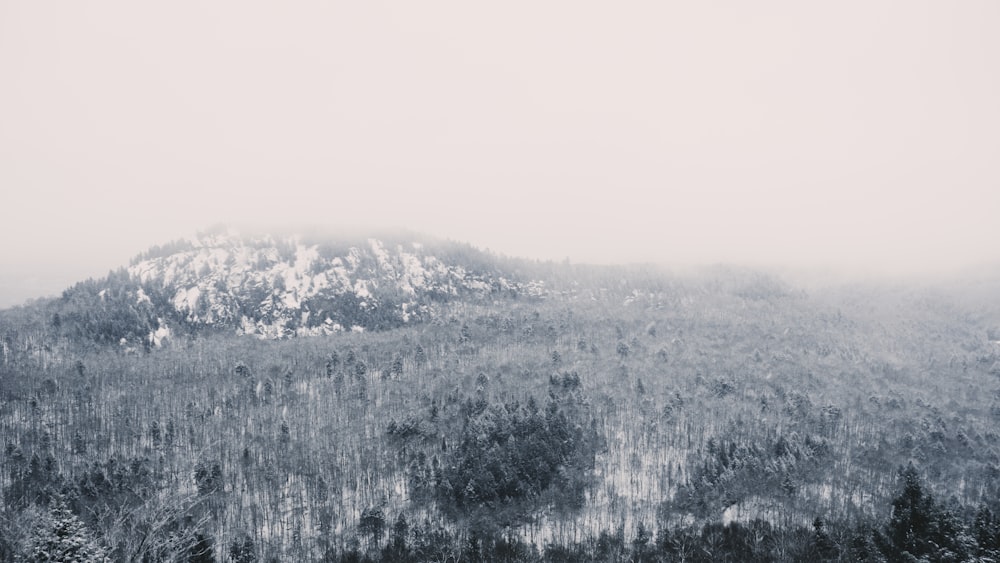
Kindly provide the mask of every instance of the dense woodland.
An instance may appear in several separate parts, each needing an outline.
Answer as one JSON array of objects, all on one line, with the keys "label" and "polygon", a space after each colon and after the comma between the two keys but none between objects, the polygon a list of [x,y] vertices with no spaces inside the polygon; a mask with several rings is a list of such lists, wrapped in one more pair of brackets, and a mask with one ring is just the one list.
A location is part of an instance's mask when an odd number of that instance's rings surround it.
[{"label": "dense woodland", "polygon": [[[138,316],[115,305],[115,275],[47,300],[2,312],[0,374],[0,561],[904,561],[1000,561],[1000,323],[992,285],[847,285],[806,290],[758,272],[722,268],[682,275],[651,269],[538,264],[529,273],[546,280],[545,297],[509,295],[442,301],[420,321],[324,336],[264,340],[221,329],[179,329],[159,346],[123,346],[116,339]],[[99,309],[79,295],[110,287]]]}]

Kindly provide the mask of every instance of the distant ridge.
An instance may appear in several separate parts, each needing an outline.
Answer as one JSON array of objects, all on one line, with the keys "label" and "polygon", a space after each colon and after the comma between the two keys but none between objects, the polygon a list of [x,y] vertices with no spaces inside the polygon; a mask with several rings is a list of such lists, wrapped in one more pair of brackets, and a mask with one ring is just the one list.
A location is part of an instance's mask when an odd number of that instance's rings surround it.
[{"label": "distant ridge", "polygon": [[456,299],[473,300],[545,296],[543,282],[522,278],[512,260],[501,258],[467,245],[409,234],[374,237],[325,238],[321,235],[262,234],[247,236],[227,228],[216,228],[189,239],[154,247],[138,255],[128,266],[102,279],[77,283],[56,300],[56,320],[66,331],[103,343],[158,346],[178,330],[231,329],[240,334],[271,338],[328,334],[343,331],[380,330],[433,319],[443,304]]}]

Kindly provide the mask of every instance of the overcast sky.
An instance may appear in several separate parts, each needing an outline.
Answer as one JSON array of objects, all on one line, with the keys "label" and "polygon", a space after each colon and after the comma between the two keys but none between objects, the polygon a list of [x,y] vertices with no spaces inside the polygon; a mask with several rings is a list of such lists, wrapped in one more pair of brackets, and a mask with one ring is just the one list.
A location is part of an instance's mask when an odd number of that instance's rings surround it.
[{"label": "overcast sky", "polygon": [[100,276],[151,245],[187,236],[214,224],[396,226],[472,243],[504,254],[580,262],[779,263],[905,271],[946,268],[1000,259],[1000,2],[994,0],[785,2],[437,1],[72,1],[0,0],[0,307],[57,291],[83,278]]}]

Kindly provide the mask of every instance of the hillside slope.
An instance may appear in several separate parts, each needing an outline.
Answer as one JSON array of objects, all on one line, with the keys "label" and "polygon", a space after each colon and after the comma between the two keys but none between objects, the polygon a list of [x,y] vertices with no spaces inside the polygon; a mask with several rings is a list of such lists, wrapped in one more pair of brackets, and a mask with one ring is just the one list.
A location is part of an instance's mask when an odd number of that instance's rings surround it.
[{"label": "hillside slope", "polygon": [[545,293],[541,282],[520,279],[516,273],[503,271],[501,260],[474,248],[454,243],[368,238],[349,242],[307,239],[299,236],[242,237],[229,231],[210,233],[152,250],[136,258],[128,268],[110,274],[105,279],[84,281],[67,290],[52,307],[60,322],[74,335],[104,343],[155,346],[177,329],[232,328],[238,333],[270,338],[326,334],[349,330],[386,329],[433,319],[441,305],[457,299],[478,301],[509,297],[540,297]]},{"label": "hillside slope", "polygon": [[[214,542],[217,557],[251,552],[261,560],[328,561],[384,560],[633,561],[800,561],[891,560],[905,549],[933,560],[996,560],[1000,550],[1000,439],[1000,328],[991,285],[970,280],[955,285],[860,284],[805,290],[758,271],[723,266],[674,276],[652,267],[607,267],[518,263],[450,244],[412,244],[382,237],[332,245],[305,239],[244,239],[218,234],[150,251],[107,279],[79,283],[61,298],[0,312],[0,427],[6,440],[0,458],[0,554],[26,553],[63,501],[116,560],[185,560],[178,553]],[[910,533],[897,503],[923,494],[915,514],[935,527]]]}]

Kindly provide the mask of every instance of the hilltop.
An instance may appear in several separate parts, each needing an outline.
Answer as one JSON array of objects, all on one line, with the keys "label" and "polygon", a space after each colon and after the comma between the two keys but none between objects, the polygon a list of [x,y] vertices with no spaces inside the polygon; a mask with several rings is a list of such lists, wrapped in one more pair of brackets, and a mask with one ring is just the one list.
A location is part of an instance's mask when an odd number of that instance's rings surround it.
[{"label": "hilltop", "polygon": [[63,332],[78,338],[128,346],[158,346],[173,334],[207,329],[224,330],[267,338],[330,334],[344,331],[381,330],[428,321],[438,316],[445,305],[453,301],[488,302],[495,299],[540,298],[545,294],[544,283],[520,275],[517,261],[498,257],[464,244],[421,237],[334,239],[296,235],[242,236],[232,230],[218,229],[142,252],[128,266],[100,279],[83,281],[65,290],[61,297],[44,304]]}]

